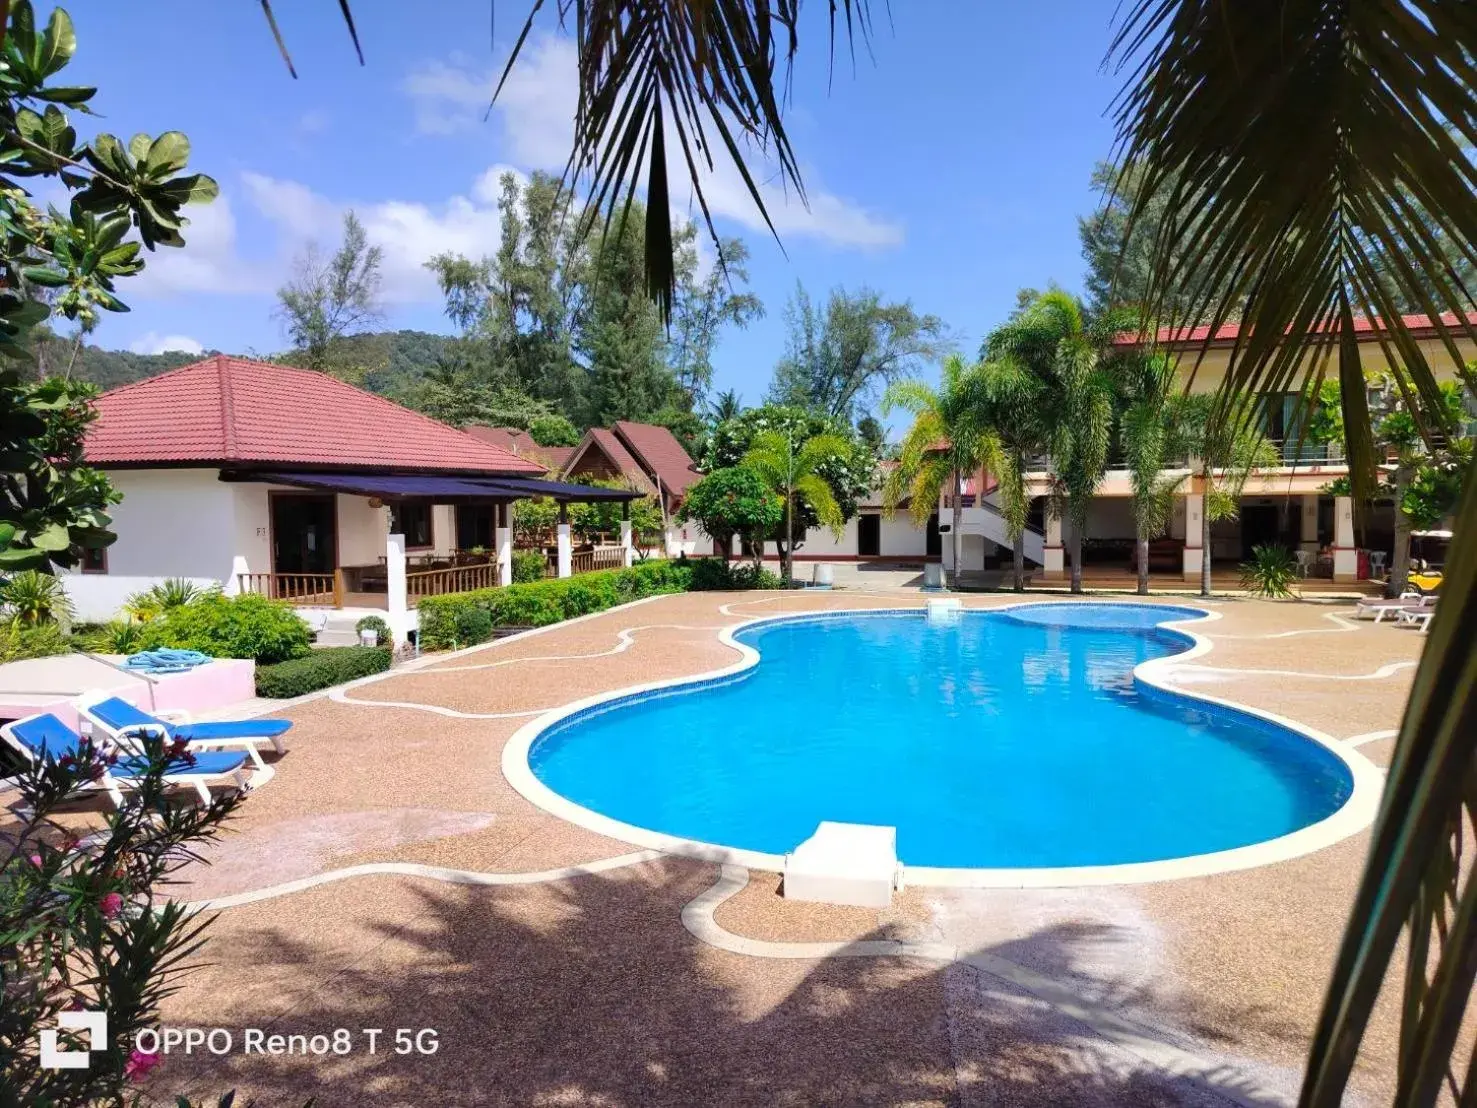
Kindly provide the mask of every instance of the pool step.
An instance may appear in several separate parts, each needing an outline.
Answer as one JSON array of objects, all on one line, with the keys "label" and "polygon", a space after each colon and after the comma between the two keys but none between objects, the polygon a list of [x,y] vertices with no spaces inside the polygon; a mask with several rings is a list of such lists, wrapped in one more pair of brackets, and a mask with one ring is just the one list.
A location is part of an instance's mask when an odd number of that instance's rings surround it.
[{"label": "pool step", "polygon": [[896,829],[892,827],[822,821],[813,835],[785,856],[783,895],[788,899],[864,907],[886,907],[890,905],[893,889],[898,883],[899,867],[896,854]]}]

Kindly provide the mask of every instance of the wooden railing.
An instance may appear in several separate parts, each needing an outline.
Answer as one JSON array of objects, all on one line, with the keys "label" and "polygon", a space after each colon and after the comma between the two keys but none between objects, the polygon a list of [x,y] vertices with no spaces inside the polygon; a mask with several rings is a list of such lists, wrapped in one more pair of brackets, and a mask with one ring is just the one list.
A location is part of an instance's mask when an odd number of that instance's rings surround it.
[{"label": "wooden railing", "polygon": [[624,548],[618,546],[596,547],[591,550],[574,552],[571,557],[571,571],[573,575],[601,570],[623,568],[625,563],[624,558]]},{"label": "wooden railing", "polygon": [[480,564],[406,573],[406,596],[412,600],[420,598],[493,587],[498,584],[498,567],[496,562],[485,562]]},{"label": "wooden railing", "polygon": [[344,589],[342,569],[331,573],[246,573],[237,575],[240,592],[256,594],[307,606],[342,606]]}]

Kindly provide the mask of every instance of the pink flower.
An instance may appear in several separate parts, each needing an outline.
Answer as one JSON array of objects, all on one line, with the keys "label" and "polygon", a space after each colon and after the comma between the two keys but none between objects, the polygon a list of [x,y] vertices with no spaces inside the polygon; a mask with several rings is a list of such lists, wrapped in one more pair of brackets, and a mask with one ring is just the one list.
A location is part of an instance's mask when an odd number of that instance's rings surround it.
[{"label": "pink flower", "polygon": [[138,1081],[145,1079],[152,1069],[161,1063],[163,1059],[160,1053],[146,1053],[136,1048],[131,1052],[125,1066],[124,1075],[127,1080]]},{"label": "pink flower", "polygon": [[31,854],[30,859],[31,863],[39,869],[43,864],[43,860],[40,854]]},{"label": "pink flower", "polygon": [[98,907],[105,918],[114,918],[121,912],[124,901],[122,895],[116,892],[111,892],[101,896]]}]

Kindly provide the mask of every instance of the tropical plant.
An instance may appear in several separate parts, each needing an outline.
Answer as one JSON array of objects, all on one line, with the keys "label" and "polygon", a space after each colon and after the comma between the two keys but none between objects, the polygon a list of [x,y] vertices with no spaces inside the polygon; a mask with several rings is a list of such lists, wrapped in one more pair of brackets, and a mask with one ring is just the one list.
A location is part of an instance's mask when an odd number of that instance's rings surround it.
[{"label": "tropical plant", "polygon": [[1000,469],[1000,442],[993,430],[982,423],[973,377],[980,372],[957,354],[946,357],[937,389],[920,380],[895,381],[882,398],[884,416],[898,407],[914,415],[913,421],[902,441],[896,465],[889,472],[882,491],[885,509],[892,513],[904,499],[910,499],[910,515],[920,527],[937,508],[945,485],[951,489],[952,512],[951,535],[953,583],[957,588],[962,561],[961,544],[964,480],[972,474]]},{"label": "tropical plant", "polygon": [[1046,401],[1046,383],[1011,357],[1003,356],[980,364],[973,378],[974,404],[978,419],[991,433],[999,445],[994,472],[998,482],[1002,518],[1012,545],[1014,591],[1024,591],[1024,538],[1030,505],[1026,490],[1025,477],[1030,458],[1047,447],[1050,435],[1049,407]]},{"label": "tropical plant", "polygon": [[[129,795],[99,833],[82,840],[55,818],[58,808],[100,778],[113,758],[84,738],[75,753],[30,763],[14,778],[21,816],[0,838],[0,979],[6,986],[0,1012],[0,1088],[7,1103],[19,1105],[137,1104],[129,1080],[162,1059],[132,1047],[136,1032],[157,1025],[160,1004],[199,953],[211,919],[194,914],[179,900],[161,894],[175,872],[198,856],[236,810],[242,794],[218,794],[208,806],[170,801],[164,778],[170,766],[193,757],[155,736],[143,739],[142,772],[133,773]],[[64,1009],[104,1007],[109,1031],[82,1069],[44,1069],[34,1046],[43,1030],[55,1029]]]},{"label": "tropical plant", "polygon": [[[838,449],[818,463],[817,471],[826,481],[845,521],[854,518],[863,500],[874,489],[877,459],[849,424],[801,408],[771,405],[746,410],[715,428],[702,457],[700,468],[704,472],[740,465],[758,436],[769,431],[790,438],[797,443],[820,435],[844,441],[846,449]],[[820,522],[802,501],[795,519],[796,530],[818,526]],[[770,539],[783,539],[783,532],[778,528]]]},{"label": "tropical plant", "polygon": [[1088,321],[1078,300],[1055,287],[1042,294],[988,337],[985,350],[990,360],[1009,359],[1040,381],[1044,437],[1050,448],[1054,489],[1050,511],[1065,517],[1070,524],[1071,591],[1082,592],[1082,552],[1090,504],[1107,468],[1113,425],[1113,380],[1100,354],[1120,328],[1114,318]]},{"label": "tropical plant", "polygon": [[786,508],[783,501],[760,475],[746,466],[733,466],[714,470],[688,489],[680,511],[680,519],[695,521],[714,541],[726,562],[730,555],[733,537],[737,535],[750,544],[757,565],[762,557],[766,537],[786,520]]},{"label": "tropical plant", "polygon": [[24,570],[12,574],[0,583],[0,607],[13,621],[28,627],[60,621],[69,623],[74,614],[74,607],[62,580],[54,575],[33,570]]},{"label": "tropical plant", "polygon": [[112,620],[92,630],[82,637],[82,645],[84,649],[106,654],[130,655],[139,651],[144,647],[143,625],[131,618],[119,620]]},{"label": "tropical plant", "polygon": [[1253,547],[1251,559],[1240,566],[1240,578],[1242,588],[1253,595],[1274,599],[1282,599],[1292,596],[1292,587],[1297,579],[1297,562],[1292,552],[1284,546],[1272,544],[1261,544]]},{"label": "tropical plant", "polygon": [[1121,405],[1118,424],[1119,435],[1131,479],[1136,538],[1137,591],[1141,596],[1149,593],[1149,543],[1166,529],[1172,516],[1175,494],[1188,475],[1164,475],[1166,466],[1177,461],[1187,445],[1188,433],[1184,398],[1176,386],[1176,366],[1163,354],[1148,354],[1126,358],[1116,369]]},{"label": "tropical plant", "polygon": [[512,566],[512,581],[516,584],[536,582],[546,578],[548,565],[547,558],[542,550],[515,549],[513,553]]},{"label": "tropical plant", "polygon": [[821,526],[827,527],[839,538],[845,523],[845,518],[821,470],[829,458],[849,450],[852,445],[838,435],[819,435],[796,442],[794,435],[777,431],[767,431],[755,436],[742,464],[756,474],[784,501],[784,526],[777,542],[782,565],[781,576],[787,587],[793,579],[794,549],[804,541],[805,525],[796,531],[797,505],[803,505]]},{"label": "tropical plant", "polygon": [[1211,530],[1213,523],[1236,519],[1239,514],[1241,495],[1254,469],[1279,465],[1280,457],[1275,446],[1247,420],[1221,418],[1217,410],[1217,398],[1212,394],[1194,394],[1180,400],[1177,415],[1178,434],[1185,450],[1198,462],[1191,487],[1200,494],[1200,595],[1208,597],[1212,592]]},{"label": "tropical plant", "polygon": [[73,649],[73,643],[56,623],[26,625],[16,621],[0,623],[0,664],[30,658],[53,656],[68,653]]},{"label": "tropical plant", "polygon": [[718,394],[709,405],[707,415],[710,428],[715,429],[719,426],[739,416],[744,409],[741,396],[732,388]]},{"label": "tropical plant", "polygon": [[130,617],[141,622],[146,622],[166,612],[193,602],[206,595],[209,590],[187,578],[171,577],[130,595],[124,603],[123,611]]},{"label": "tropical plant", "polygon": [[189,604],[171,609],[143,626],[142,640],[147,649],[162,647],[197,650],[214,657],[253,659],[260,664],[268,664],[308,654],[311,640],[310,628],[288,604],[252,594],[228,597],[212,592]]},{"label": "tropical plant", "polygon": [[[0,94],[0,145],[5,151],[0,179],[0,360],[0,447],[10,479],[0,484],[0,570],[77,566],[85,549],[99,549],[112,541],[105,509],[118,498],[104,476],[82,463],[81,444],[96,389],[60,378],[25,383],[15,366],[31,364],[36,330],[55,314],[75,322],[80,337],[97,325],[101,313],[128,310],[116,294],[115,281],[142,271],[141,249],[183,245],[181,207],[216,196],[216,183],[202,175],[178,176],[188,160],[189,142],[180,132],[134,136],[126,146],[109,133],[82,143],[65,108],[88,114],[96,89],[66,85],[61,72],[71,62],[78,41],[66,10],[54,7],[41,29],[29,0],[0,5]],[[24,183],[34,180],[63,199],[43,206],[36,204]]]}]

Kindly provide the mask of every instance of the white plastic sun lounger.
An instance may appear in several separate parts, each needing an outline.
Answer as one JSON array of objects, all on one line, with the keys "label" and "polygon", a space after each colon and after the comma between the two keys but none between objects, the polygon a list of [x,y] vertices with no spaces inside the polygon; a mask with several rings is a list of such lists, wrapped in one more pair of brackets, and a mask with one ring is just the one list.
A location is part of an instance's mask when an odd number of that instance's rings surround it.
[{"label": "white plastic sun lounger", "polygon": [[1435,614],[1435,608],[1433,604],[1420,608],[1408,608],[1399,612],[1396,617],[1397,626],[1416,627],[1420,632],[1425,633],[1429,630],[1429,625]]},{"label": "white plastic sun lounger", "polygon": [[1360,600],[1356,605],[1355,617],[1359,618],[1372,615],[1376,623],[1381,622],[1388,616],[1394,617],[1405,611],[1413,610],[1418,611],[1429,608],[1434,604],[1436,597],[1432,595],[1421,594],[1413,590],[1408,590],[1396,599],[1374,600],[1370,599]]},{"label": "white plastic sun lounger", "polygon": [[82,702],[79,707],[82,714],[93,726],[122,747],[140,749],[139,739],[155,734],[170,741],[183,740],[191,752],[216,749],[245,750],[258,770],[266,768],[257,750],[269,744],[280,754],[285,752],[285,734],[293,726],[290,721],[267,718],[217,722],[194,722],[183,711],[165,710],[145,712],[122,698],[114,696]]}]

